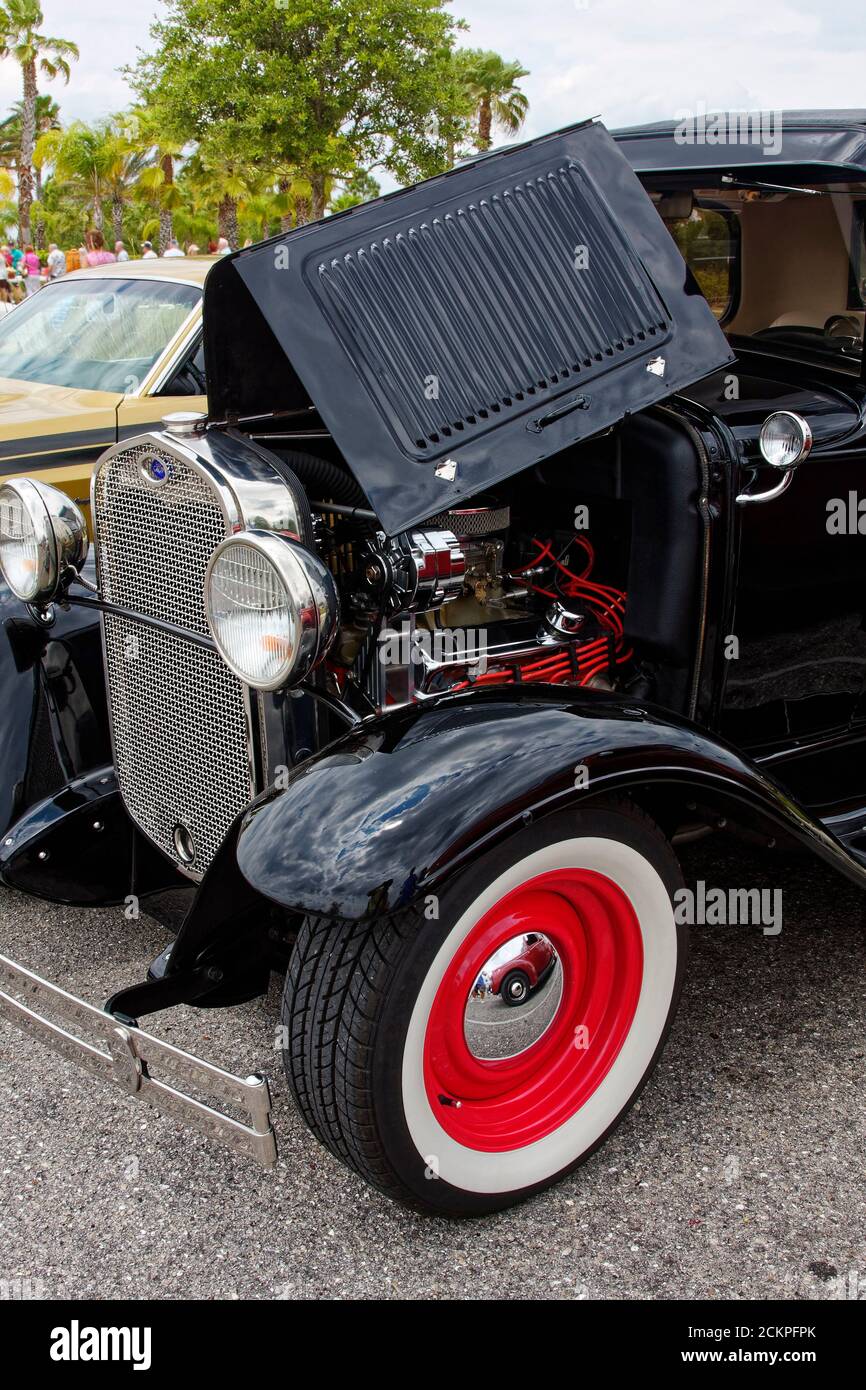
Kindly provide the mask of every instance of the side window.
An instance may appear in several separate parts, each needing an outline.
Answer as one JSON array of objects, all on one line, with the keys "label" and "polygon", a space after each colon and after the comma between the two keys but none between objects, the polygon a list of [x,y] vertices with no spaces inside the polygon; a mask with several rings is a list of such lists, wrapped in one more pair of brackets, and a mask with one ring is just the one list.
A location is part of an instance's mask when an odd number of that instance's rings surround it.
[{"label": "side window", "polygon": [[715,316],[721,321],[729,317],[735,306],[738,277],[739,230],[736,217],[729,213],[695,206],[688,217],[666,219],[666,223],[683,257],[693,273]]},{"label": "side window", "polygon": [[847,309],[862,310],[866,305],[866,203],[859,201],[853,204],[853,219],[849,265],[849,287]]},{"label": "side window", "polygon": [[205,369],[203,338],[200,334],[194,345],[184,358],[160,392],[160,396],[174,396],[185,395],[194,396],[206,394]]}]

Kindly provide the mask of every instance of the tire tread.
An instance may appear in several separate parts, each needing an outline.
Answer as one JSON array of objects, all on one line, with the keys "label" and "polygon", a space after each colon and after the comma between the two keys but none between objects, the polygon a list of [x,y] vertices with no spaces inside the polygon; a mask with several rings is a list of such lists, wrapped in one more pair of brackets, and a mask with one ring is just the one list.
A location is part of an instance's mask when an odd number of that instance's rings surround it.
[{"label": "tire tread", "polygon": [[371,1082],[371,1061],[381,1009],[410,935],[417,930],[422,919],[418,908],[410,907],[359,924],[333,918],[306,917],[297,935],[285,982],[282,1011],[288,1042],[283,1058],[293,1099],[313,1134],[336,1158],[387,1195],[411,1203],[412,1196],[390,1164],[379,1138]]},{"label": "tire tread", "polygon": [[[378,1029],[403,959],[413,939],[424,926],[423,909],[416,903],[358,922],[333,917],[307,916],[302,922],[292,952],[284,986],[281,1015],[288,1044],[283,1050],[285,1071],[295,1104],[314,1135],[337,1159],[383,1193],[419,1210],[430,1210],[406,1184],[388,1157],[378,1125],[373,1088],[373,1062]],[[657,824],[637,804],[619,799],[605,804],[604,810],[619,812],[652,836],[665,853],[672,852]]]}]

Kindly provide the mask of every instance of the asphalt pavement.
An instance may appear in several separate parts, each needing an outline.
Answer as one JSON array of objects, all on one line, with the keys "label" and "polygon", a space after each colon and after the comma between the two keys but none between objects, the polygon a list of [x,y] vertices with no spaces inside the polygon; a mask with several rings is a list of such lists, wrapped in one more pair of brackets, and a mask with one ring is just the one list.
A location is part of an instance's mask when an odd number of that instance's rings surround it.
[{"label": "asphalt pavement", "polygon": [[[272,1173],[261,1170],[135,1101],[0,1022],[0,1281],[23,1280],[47,1298],[516,1298],[525,1299],[866,1298],[866,896],[810,859],[747,850],[729,841],[704,841],[683,852],[686,879],[719,886],[784,888],[782,933],[767,936],[759,927],[695,927],[684,999],[665,1054],[642,1099],[601,1151],[561,1185],[509,1212],[466,1224],[410,1214],[370,1189],[319,1147],[294,1111],[274,1048],[279,991],[241,1008],[203,1012],[183,1007],[149,1020],[150,1031],[244,1075],[258,1068],[272,1075],[281,1158]],[[121,911],[60,908],[0,889],[0,951],[95,1003],[137,978],[170,939],[152,919],[128,922]]]}]

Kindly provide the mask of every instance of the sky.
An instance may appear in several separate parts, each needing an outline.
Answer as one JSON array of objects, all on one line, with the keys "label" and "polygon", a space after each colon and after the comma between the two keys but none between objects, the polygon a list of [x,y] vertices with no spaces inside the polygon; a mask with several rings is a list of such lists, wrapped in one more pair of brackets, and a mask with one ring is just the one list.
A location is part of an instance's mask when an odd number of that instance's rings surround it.
[{"label": "sky", "polygon": [[[866,107],[866,11],[861,0],[836,0],[821,9],[811,0],[725,0],[721,5],[677,0],[457,0],[448,7],[470,23],[463,45],[494,49],[531,70],[522,85],[532,104],[524,132],[528,138],[587,117],[598,116],[612,127],[704,110]],[[150,22],[162,7],[153,0],[141,0],[136,7],[106,4],[104,0],[43,0],[44,32],[76,41],[82,54],[67,88],[58,82],[45,86],[60,103],[64,119],[93,119],[124,107],[132,96],[117,68],[135,60],[137,48],[148,47]],[[20,79],[12,61],[0,61],[0,111],[20,96]]]}]

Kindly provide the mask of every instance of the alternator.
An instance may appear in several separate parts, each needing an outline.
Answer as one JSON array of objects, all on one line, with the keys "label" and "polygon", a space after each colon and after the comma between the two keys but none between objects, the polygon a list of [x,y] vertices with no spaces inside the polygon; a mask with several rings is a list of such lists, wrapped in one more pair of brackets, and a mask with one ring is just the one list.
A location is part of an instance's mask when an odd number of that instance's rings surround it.
[{"label": "alternator", "polygon": [[404,612],[423,612],[436,609],[462,595],[466,568],[465,554],[452,531],[426,530],[401,533],[398,537],[389,539],[380,535],[375,542],[369,542],[362,556],[365,600],[389,614]]}]

